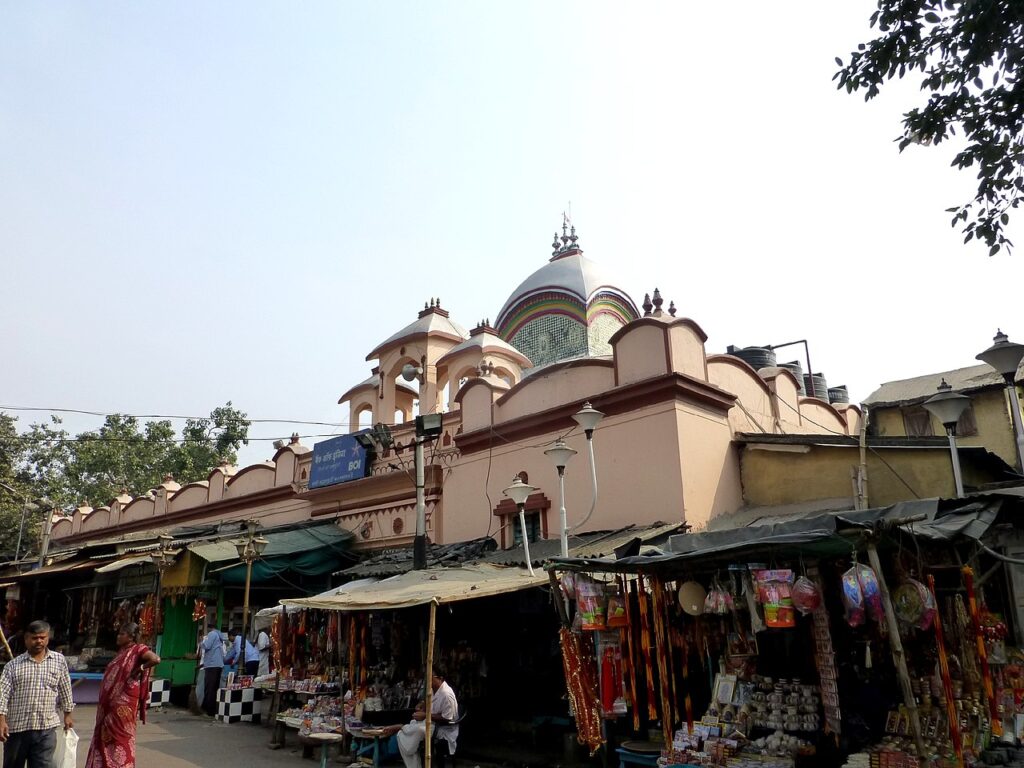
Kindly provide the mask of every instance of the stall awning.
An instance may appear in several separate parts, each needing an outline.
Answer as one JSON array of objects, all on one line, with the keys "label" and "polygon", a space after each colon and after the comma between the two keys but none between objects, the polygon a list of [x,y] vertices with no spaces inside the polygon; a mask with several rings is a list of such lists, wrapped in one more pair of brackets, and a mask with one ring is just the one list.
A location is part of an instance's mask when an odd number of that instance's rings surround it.
[{"label": "stall awning", "polygon": [[[337,569],[343,558],[347,553],[353,534],[332,523],[284,531],[267,531],[262,533],[268,544],[261,558],[253,563],[252,579],[257,582],[267,580],[285,571],[312,576],[323,575]],[[243,538],[239,535],[212,542],[190,544],[187,549],[211,563],[239,562],[235,543]],[[244,565],[238,564],[234,566],[229,565],[218,574],[222,582],[232,584],[244,582],[245,570]]]},{"label": "stall awning", "polygon": [[79,560],[65,560],[26,572],[15,574],[6,574],[4,578],[8,578],[18,581],[22,581],[31,579],[51,576],[74,571],[92,570],[98,565],[97,561],[87,560],[83,561]]},{"label": "stall awning", "polygon": [[280,601],[283,605],[326,610],[352,611],[398,609],[435,602],[441,604],[508,593],[542,585],[548,582],[547,574],[538,570],[532,577],[526,569],[478,563],[459,567],[437,568],[412,571],[331,596],[303,598]]},{"label": "stall awning", "polygon": [[590,570],[610,572],[628,572],[673,570],[688,563],[723,556],[733,557],[782,548],[823,554],[849,551],[852,539],[847,534],[858,529],[869,529],[878,525],[895,525],[910,519],[917,519],[913,524],[899,526],[902,532],[930,541],[949,541],[962,536],[980,540],[996,521],[1003,502],[995,493],[972,500],[944,501],[929,499],[898,503],[888,507],[830,513],[817,513],[779,518],[766,517],[744,527],[674,536],[670,540],[671,554],[629,557],[616,560],[605,558],[553,558],[549,568],[556,570]]},{"label": "stall awning", "polygon": [[118,571],[129,566],[147,563],[152,563],[152,558],[150,554],[140,554],[121,558],[96,568],[96,573],[109,573]]},{"label": "stall awning", "polygon": [[[279,605],[262,609],[255,614],[254,623],[254,630],[266,629],[271,626],[275,617],[280,616],[283,609],[290,615],[302,610],[301,606],[290,605],[283,607]],[[308,598],[313,600],[327,598],[361,589],[372,584],[377,583],[378,579],[373,577],[352,581],[340,586],[335,587]]]}]

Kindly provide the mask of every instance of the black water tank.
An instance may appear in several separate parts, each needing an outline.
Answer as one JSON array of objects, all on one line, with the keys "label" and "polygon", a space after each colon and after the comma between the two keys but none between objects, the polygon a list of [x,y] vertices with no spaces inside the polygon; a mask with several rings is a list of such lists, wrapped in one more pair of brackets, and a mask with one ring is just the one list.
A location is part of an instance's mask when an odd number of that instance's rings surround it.
[{"label": "black water tank", "polygon": [[846,385],[843,385],[828,389],[829,402],[834,404],[837,403],[849,403],[849,394]]},{"label": "black water tank", "polygon": [[794,375],[798,383],[798,390],[801,395],[805,392],[803,371],[801,363],[798,361],[793,361],[781,364],[780,367],[787,369]]},{"label": "black water tank", "polygon": [[828,403],[828,389],[826,380],[823,374],[819,373],[810,375],[804,374],[804,386],[808,397],[814,397],[822,400]]},{"label": "black water tank", "polygon": [[727,354],[737,357],[743,360],[755,370],[759,370],[762,368],[775,366],[777,358],[775,353],[772,349],[765,347],[755,347],[739,348],[731,345],[727,347]]}]

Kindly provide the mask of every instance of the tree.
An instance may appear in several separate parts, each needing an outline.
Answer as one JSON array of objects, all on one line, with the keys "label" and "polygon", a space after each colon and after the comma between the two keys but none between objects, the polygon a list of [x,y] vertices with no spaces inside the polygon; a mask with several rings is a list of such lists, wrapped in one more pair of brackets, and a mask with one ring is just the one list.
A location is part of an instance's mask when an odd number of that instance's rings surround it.
[{"label": "tree", "polygon": [[869,19],[880,35],[851,53],[848,64],[838,57],[838,87],[851,92],[863,90],[867,101],[877,96],[882,83],[918,70],[922,75],[921,90],[928,93],[926,103],[903,114],[903,135],[898,139],[901,152],[912,144],[938,144],[962,132],[967,144],[953,159],[952,166],[961,169],[977,167],[978,189],[972,201],[946,210],[953,214],[952,226],[962,223],[966,243],[973,239],[985,242],[990,256],[1014,244],[1004,235],[1011,208],[1017,208],[1024,198],[1024,79],[1020,73],[1024,60],[1024,2],[1011,0],[878,0],[878,9]]},{"label": "tree", "polygon": [[[126,491],[132,496],[142,495],[159,484],[169,474],[182,484],[204,479],[222,460],[236,462],[238,448],[248,442],[249,420],[229,402],[225,405],[214,409],[208,418],[188,419],[179,438],[170,420],[140,422],[136,417],[117,414],[107,416],[100,428],[72,436],[63,428],[61,418],[53,416],[48,423],[34,423],[24,434],[18,434],[15,418],[0,412],[0,480],[19,490],[20,499],[0,488],[0,552],[13,552],[25,498],[36,499],[44,498],[55,507],[70,510],[82,502],[95,506],[108,504],[117,495]],[[31,526],[27,524],[24,540],[30,543],[38,538],[39,513],[32,515]]]}]

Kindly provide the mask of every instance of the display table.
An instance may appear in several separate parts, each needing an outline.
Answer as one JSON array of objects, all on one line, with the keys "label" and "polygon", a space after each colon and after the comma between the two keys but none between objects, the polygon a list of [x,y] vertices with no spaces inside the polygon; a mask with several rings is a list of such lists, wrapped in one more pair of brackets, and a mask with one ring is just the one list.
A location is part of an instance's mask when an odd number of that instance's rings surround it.
[{"label": "display table", "polygon": [[261,719],[263,693],[262,689],[249,687],[237,689],[219,688],[216,695],[217,709],[216,719],[226,723],[243,722],[259,723]]},{"label": "display table", "polygon": [[73,693],[73,697],[76,704],[93,704],[98,703],[99,697],[100,685],[104,674],[100,672],[70,672],[70,676]]}]

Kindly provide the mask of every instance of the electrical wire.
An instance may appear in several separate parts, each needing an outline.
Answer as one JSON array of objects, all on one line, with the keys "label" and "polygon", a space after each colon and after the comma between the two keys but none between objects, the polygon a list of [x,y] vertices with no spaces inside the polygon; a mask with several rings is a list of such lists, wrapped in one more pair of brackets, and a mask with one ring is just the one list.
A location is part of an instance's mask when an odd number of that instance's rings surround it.
[{"label": "electrical wire", "polygon": [[[128,418],[145,419],[203,420],[209,420],[211,415],[200,416],[165,414],[132,414],[120,412],[106,412],[82,409],[66,408],[0,405],[0,411],[14,411],[64,413],[98,416],[100,417],[121,416]],[[345,423],[288,419],[252,418],[243,417],[243,421],[250,423],[269,423],[296,424],[314,426],[343,427]]]}]

